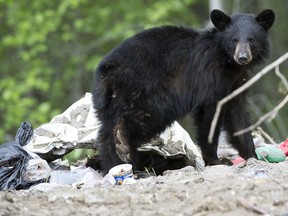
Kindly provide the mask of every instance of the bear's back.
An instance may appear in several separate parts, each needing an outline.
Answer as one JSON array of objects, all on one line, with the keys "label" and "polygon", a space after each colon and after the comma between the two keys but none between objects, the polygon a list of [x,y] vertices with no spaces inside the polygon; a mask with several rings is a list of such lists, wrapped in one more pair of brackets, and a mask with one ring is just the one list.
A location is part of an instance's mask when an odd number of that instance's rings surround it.
[{"label": "bear's back", "polygon": [[199,34],[196,30],[189,28],[180,27],[174,26],[163,26],[146,30],[139,33],[129,38],[120,44],[116,47],[104,58],[99,67],[101,71],[107,69],[107,61],[110,65],[112,64],[121,65],[126,64],[126,66],[135,66],[132,62],[138,65],[143,65],[147,66],[147,63],[156,66],[161,64],[163,66],[163,61],[167,60],[173,51],[174,52],[178,50],[188,49],[189,46],[193,46],[195,39]]}]

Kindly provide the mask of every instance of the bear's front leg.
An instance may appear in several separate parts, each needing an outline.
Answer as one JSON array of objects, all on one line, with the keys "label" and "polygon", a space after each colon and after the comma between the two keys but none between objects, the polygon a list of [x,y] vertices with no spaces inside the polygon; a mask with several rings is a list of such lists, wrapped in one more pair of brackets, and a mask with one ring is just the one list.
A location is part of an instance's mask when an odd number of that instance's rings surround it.
[{"label": "bear's front leg", "polygon": [[237,96],[240,97],[233,100],[229,103],[228,104],[224,121],[224,125],[225,129],[227,132],[229,137],[229,141],[235,149],[239,152],[240,156],[244,158],[245,159],[252,158],[252,157],[256,158],[255,148],[251,132],[248,132],[238,136],[234,136],[233,133],[250,126],[249,114],[246,110],[246,104],[243,100],[245,99],[243,97],[241,100],[241,96]]}]

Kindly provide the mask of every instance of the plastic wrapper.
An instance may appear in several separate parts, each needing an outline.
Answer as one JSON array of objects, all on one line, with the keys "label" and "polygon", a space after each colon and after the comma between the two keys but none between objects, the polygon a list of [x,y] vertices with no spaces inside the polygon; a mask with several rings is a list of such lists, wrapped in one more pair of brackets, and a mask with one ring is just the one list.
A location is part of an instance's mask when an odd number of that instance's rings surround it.
[{"label": "plastic wrapper", "polygon": [[33,134],[33,129],[31,124],[27,122],[23,122],[17,132],[14,141],[4,143],[4,144],[0,145],[0,189],[3,190],[16,189],[20,189],[29,187],[30,183],[24,180],[24,174],[26,170],[26,166],[29,160],[32,158],[22,147],[28,143]]}]

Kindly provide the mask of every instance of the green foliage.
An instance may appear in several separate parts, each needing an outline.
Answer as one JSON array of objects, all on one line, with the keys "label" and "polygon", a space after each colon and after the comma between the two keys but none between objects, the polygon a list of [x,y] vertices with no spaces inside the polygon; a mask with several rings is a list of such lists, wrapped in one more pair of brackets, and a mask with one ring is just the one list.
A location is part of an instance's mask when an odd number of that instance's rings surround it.
[{"label": "green foliage", "polygon": [[[29,121],[35,127],[50,120],[54,116],[64,110],[83,95],[87,91],[91,91],[93,72],[100,60],[117,44],[128,37],[144,29],[163,24],[170,24],[202,27],[207,23],[209,16],[208,1],[194,0],[128,0],[124,1],[112,0],[101,0],[93,1],[89,0],[35,1],[30,0],[24,1],[0,0],[1,43],[0,56],[1,60],[0,69],[0,143],[12,138],[22,121]],[[225,1],[227,13],[237,10],[257,13],[264,8],[271,8],[275,10],[277,19],[271,31],[271,39],[273,47],[271,59],[275,59],[287,51],[288,43],[286,31],[287,19],[287,5],[285,0],[274,1],[262,0],[249,0],[245,1]],[[276,96],[279,80],[273,77],[259,86],[261,97],[268,96],[263,101],[263,106],[258,104],[252,110],[260,109],[255,113],[256,119],[277,104],[280,96]],[[281,117],[276,118],[273,122],[267,124],[267,132],[278,139],[283,140],[287,134],[287,108],[282,113]],[[287,94],[283,86],[279,86],[280,92]],[[287,78],[287,70],[282,70],[284,74]],[[276,91],[271,93],[272,86]],[[275,82],[275,86],[270,85]]]},{"label": "green foliage", "polygon": [[151,1],[153,0],[101,1],[78,0],[48,1],[41,0],[33,1],[22,1],[0,0],[0,14],[1,26],[0,30],[1,40],[0,55],[1,59],[0,72],[0,120],[1,124],[0,133],[0,143],[13,136],[22,121],[29,121],[35,127],[50,120],[55,115],[61,112],[86,92],[91,90],[93,71],[101,59],[118,43],[134,33],[153,26],[163,24],[199,25],[199,18],[202,11],[193,12],[193,8],[196,3],[201,8],[208,13],[207,5],[197,0],[183,0],[179,1],[169,0]]},{"label": "green foliage", "polygon": [[76,149],[72,151],[64,156],[63,158],[65,161],[65,159],[69,161],[70,164],[76,163],[79,160],[83,160],[89,158],[91,158],[94,154],[95,156],[95,150],[89,149]]}]

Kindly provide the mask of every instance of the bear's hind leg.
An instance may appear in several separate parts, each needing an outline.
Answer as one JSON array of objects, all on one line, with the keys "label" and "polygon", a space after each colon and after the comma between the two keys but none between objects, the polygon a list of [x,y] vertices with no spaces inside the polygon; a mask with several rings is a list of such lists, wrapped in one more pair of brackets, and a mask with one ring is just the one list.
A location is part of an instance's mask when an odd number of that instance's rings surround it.
[{"label": "bear's hind leg", "polygon": [[120,164],[124,163],[119,157],[117,153],[116,152],[114,140],[113,128],[108,131],[106,128],[106,131],[104,127],[102,124],[102,128],[101,128],[97,139],[97,143],[99,143],[99,155],[101,166],[102,171],[104,175],[107,174],[110,169],[115,166]]}]

